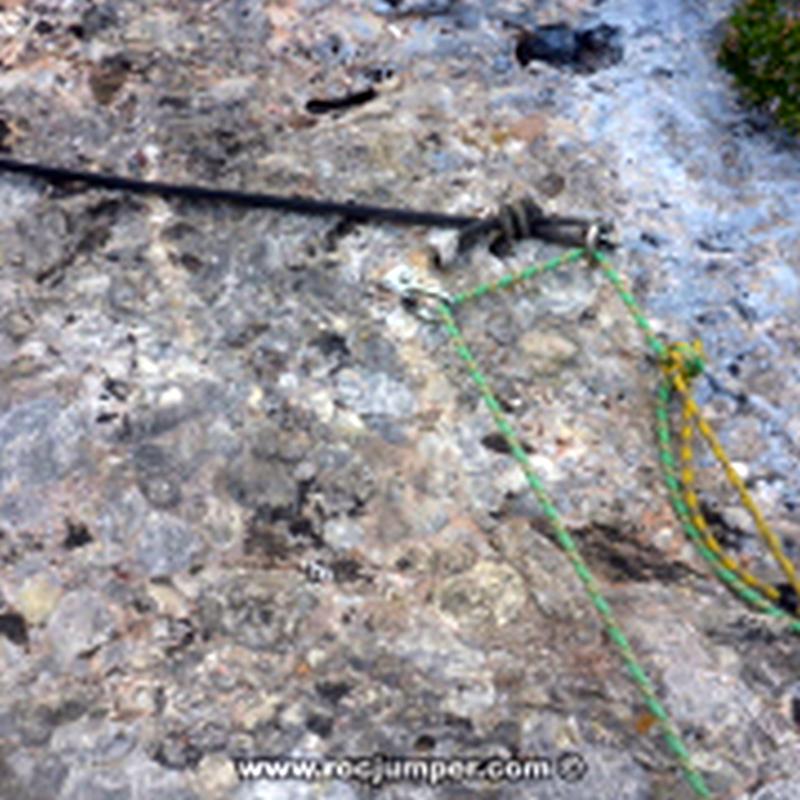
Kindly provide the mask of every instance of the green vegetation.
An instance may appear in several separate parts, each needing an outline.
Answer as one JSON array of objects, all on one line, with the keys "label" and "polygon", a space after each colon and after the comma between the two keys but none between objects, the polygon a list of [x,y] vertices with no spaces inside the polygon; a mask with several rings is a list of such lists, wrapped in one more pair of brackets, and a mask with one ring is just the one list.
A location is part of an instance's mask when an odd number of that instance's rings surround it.
[{"label": "green vegetation", "polygon": [[786,129],[800,135],[800,4],[795,0],[742,0],[730,18],[727,34],[719,52],[719,64],[732,74],[745,97],[754,104],[767,108]]}]

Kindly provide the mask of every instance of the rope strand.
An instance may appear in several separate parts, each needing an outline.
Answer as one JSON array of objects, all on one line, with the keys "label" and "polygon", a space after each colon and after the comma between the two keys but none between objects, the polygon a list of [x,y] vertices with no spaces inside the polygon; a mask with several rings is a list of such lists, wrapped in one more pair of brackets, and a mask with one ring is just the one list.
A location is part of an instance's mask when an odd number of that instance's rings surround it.
[{"label": "rope strand", "polygon": [[[622,277],[600,251],[584,248],[569,251],[558,257],[461,292],[436,305],[441,322],[513,457],[519,465],[529,486],[554,532],[557,541],[573,568],[650,712],[656,720],[667,745],[675,757],[687,783],[698,797],[709,798],[711,794],[701,775],[694,766],[680,735],[656,696],[652,683],[638,661],[611,608],[578,550],[546,488],[534,471],[526,452],[468,346],[455,318],[455,310],[465,303],[508,288],[584,257],[601,269],[628,310],[660,364],[662,377],[657,390],[656,411],[656,430],[663,476],[670,502],[687,536],[720,581],[744,601],[763,613],[784,623],[789,632],[800,635],[800,621],[785,610],[783,592],[753,576],[728,554],[714,536],[701,513],[694,487],[692,437],[695,426],[709,445],[755,522],[760,534],[790,580],[789,591],[795,591],[796,573],[732,465],[691,394],[689,383],[704,370],[701,346],[682,343],[668,346],[659,339],[635,298],[626,287]],[[669,419],[669,402],[674,393],[682,398],[682,467],[680,480],[672,446]]]}]

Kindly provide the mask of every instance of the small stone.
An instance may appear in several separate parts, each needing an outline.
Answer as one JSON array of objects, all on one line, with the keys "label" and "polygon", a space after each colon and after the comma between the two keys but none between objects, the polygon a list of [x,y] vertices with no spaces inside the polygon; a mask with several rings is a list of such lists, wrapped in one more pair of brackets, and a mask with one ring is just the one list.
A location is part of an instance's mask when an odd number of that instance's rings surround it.
[{"label": "small stone", "polygon": [[510,567],[482,560],[467,572],[446,580],[436,594],[436,605],[444,612],[456,618],[463,624],[469,626],[495,625],[502,626],[512,622],[524,605],[526,600],[525,586],[519,574]]},{"label": "small stone", "polygon": [[324,424],[330,423],[333,419],[336,410],[333,398],[329,390],[319,390],[309,396],[309,404],[316,414],[320,422]]},{"label": "small stone", "polygon": [[96,591],[88,589],[79,589],[63,596],[55,611],[50,617],[47,629],[57,654],[63,663],[67,664],[77,658],[86,655],[110,641],[114,633],[114,619],[107,607],[107,600]]},{"label": "small stone", "polygon": [[734,470],[744,482],[748,477],[750,472],[750,468],[745,462],[735,461],[730,464]]},{"label": "small stone", "polygon": [[800,446],[800,414],[799,414],[792,417],[787,425],[787,432],[796,446]]},{"label": "small stone", "polygon": [[188,618],[189,612],[185,597],[180,592],[168,585],[161,583],[151,583],[148,587],[148,592],[155,602],[160,613],[175,618]]},{"label": "small stone", "polygon": [[533,113],[514,122],[509,128],[510,135],[528,145],[541,138],[547,133],[548,125],[548,120],[546,115],[541,113]]},{"label": "small stone", "polygon": [[279,695],[275,694],[269,694],[265,692],[254,693],[248,698],[247,705],[241,712],[241,723],[245,729],[253,729],[260,725],[266,724],[275,717],[276,710],[281,706],[281,699]]},{"label": "small stone", "polygon": [[137,559],[150,577],[167,576],[187,569],[198,553],[201,547],[200,539],[179,519],[153,514],[140,537],[137,549]]},{"label": "small stone", "polygon": [[215,753],[204,756],[194,772],[192,782],[200,795],[207,798],[218,797],[233,797],[235,789],[239,784],[237,773],[231,759],[226,755]]},{"label": "small stone", "polygon": [[24,583],[17,598],[17,606],[29,625],[36,626],[44,623],[55,609],[63,593],[61,587],[51,581],[46,575],[38,574],[27,579]]},{"label": "small stone", "polygon": [[341,371],[337,376],[337,388],[340,401],[360,415],[383,415],[389,417],[407,417],[413,414],[416,408],[416,401],[414,395],[404,384],[381,372],[374,373],[349,369]]},{"label": "small stone", "polygon": [[349,550],[353,548],[359,547],[363,544],[364,536],[363,528],[356,522],[348,518],[335,518],[327,521],[324,526],[323,533],[326,543],[336,550]]},{"label": "small stone", "polygon": [[139,470],[137,476],[137,483],[142,494],[155,509],[169,509],[180,505],[182,498],[182,493],[180,481],[177,475],[166,469]]},{"label": "small stone", "polygon": [[566,180],[559,172],[550,171],[541,178],[537,183],[537,187],[542,194],[549,198],[554,198],[563,192],[566,186]]},{"label": "small stone", "polygon": [[455,266],[458,253],[458,243],[459,239],[457,233],[446,229],[439,229],[430,233],[428,237],[428,248],[426,248],[426,262],[421,269],[433,267],[437,269],[444,269]]},{"label": "small stone", "polygon": [[33,318],[25,311],[21,309],[13,309],[2,319],[2,329],[13,341],[18,343],[31,333],[35,326]]},{"label": "small stone", "polygon": [[131,64],[124,55],[117,54],[104,58],[100,65],[95,65],[91,70],[89,76],[89,86],[96,101],[102,105],[108,105],[112,103],[115,97],[124,85],[127,79]]},{"label": "small stone", "polygon": [[519,347],[523,354],[522,358],[533,374],[541,376],[553,376],[572,366],[578,353],[578,346],[566,336],[553,332],[533,330],[524,334],[520,340]]},{"label": "small stone", "polygon": [[276,460],[261,461],[249,456],[243,456],[228,466],[224,472],[224,480],[227,491],[236,502],[247,508],[266,506],[275,513],[281,513],[280,509],[289,509],[293,506],[296,494],[295,485],[286,467]]}]

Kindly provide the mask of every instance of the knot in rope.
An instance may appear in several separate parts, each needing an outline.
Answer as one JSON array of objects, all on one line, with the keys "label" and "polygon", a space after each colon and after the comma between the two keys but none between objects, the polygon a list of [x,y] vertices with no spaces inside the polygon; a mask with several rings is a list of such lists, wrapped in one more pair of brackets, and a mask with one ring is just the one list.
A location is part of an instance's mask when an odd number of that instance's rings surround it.
[{"label": "knot in rope", "polygon": [[703,349],[701,340],[696,340],[692,343],[684,342],[677,342],[667,347],[667,351],[660,366],[666,377],[674,381],[678,376],[684,380],[687,385],[704,371],[705,366]]}]

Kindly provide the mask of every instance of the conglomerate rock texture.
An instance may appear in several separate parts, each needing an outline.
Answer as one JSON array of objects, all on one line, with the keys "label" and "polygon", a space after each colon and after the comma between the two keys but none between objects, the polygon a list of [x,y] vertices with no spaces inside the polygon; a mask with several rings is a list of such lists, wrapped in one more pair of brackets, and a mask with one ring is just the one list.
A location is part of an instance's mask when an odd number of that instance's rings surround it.
[{"label": "conglomerate rock texture", "polygon": [[[0,797],[33,800],[464,798],[685,798],[690,794],[565,559],[441,328],[409,313],[382,284],[399,264],[419,265],[431,232],[119,194],[0,176]],[[537,2],[258,0],[4,2],[0,17],[0,134],[5,152],[27,159],[159,179],[482,215],[511,197],[531,192],[548,211],[612,217],[621,233],[616,260],[660,332],[672,339],[702,338],[711,364],[697,391],[735,462],[796,562],[800,553],[800,166],[798,146],[743,107],[713,60],[730,2],[631,0]],[[678,528],[659,476],[653,421],[656,370],[624,309],[597,272],[579,264],[465,308],[458,318],[543,478],[716,797],[783,800],[800,796],[799,642],[749,610],[715,581]],[[251,755],[518,758],[579,752],[588,770],[580,781],[391,783],[375,790],[353,780],[239,782],[231,757]],[[761,576],[781,581],[723,479],[702,469],[701,492],[726,544]],[[554,246],[523,243],[502,259],[481,247],[434,278],[453,291],[558,253]]]}]

